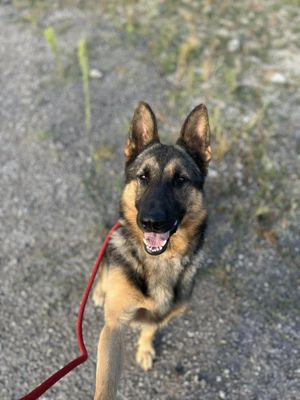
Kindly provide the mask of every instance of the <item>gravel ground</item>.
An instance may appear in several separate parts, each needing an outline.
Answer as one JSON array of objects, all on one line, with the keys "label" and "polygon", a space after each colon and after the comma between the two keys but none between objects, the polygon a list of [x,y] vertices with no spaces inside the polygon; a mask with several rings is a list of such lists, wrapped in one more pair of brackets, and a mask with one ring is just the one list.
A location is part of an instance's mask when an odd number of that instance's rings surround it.
[{"label": "gravel ground", "polygon": [[[116,220],[119,195],[122,183],[122,149],[133,108],[140,99],[148,101],[156,111],[168,110],[178,124],[186,115],[176,115],[169,100],[174,89],[170,80],[166,80],[154,63],[148,61],[143,46],[124,45],[123,37],[106,14],[100,16],[74,6],[64,11],[57,9],[47,13],[35,23],[26,21],[23,11],[7,3],[0,5],[0,150],[1,174],[0,197],[1,284],[0,293],[1,314],[0,325],[0,398],[4,400],[19,398],[77,355],[75,332],[76,314],[89,272],[105,232]],[[254,221],[247,221],[237,232],[230,209],[247,201],[248,186],[244,184],[241,196],[231,192],[223,198],[218,189],[231,167],[227,158],[220,164],[213,164],[207,187],[207,201],[211,217],[205,250],[206,260],[200,271],[191,307],[185,316],[174,321],[160,333],[156,340],[158,356],[152,371],[145,373],[136,366],[134,358],[135,333],[129,332],[125,367],[120,388],[120,399],[255,400],[298,400],[300,391],[300,381],[299,210],[296,206],[278,223],[275,244],[272,236],[259,235]],[[298,174],[300,124],[299,109],[299,95],[290,87],[279,92],[273,108],[285,116],[275,128],[273,162],[279,162],[290,178],[288,189],[295,196],[299,195]],[[46,399],[92,398],[94,383],[96,347],[103,320],[102,313],[89,302],[85,313],[84,334],[90,356],[88,361],[59,382],[41,398]],[[102,72],[100,77],[91,79],[92,123],[91,133],[85,133],[81,76],[76,60],[75,45],[82,36],[94,39],[90,52],[90,67]],[[60,34],[58,41],[65,69],[64,78],[55,70],[53,56],[43,38],[43,28],[54,25]],[[299,76],[299,60],[289,52],[287,64],[281,51],[280,70]],[[282,85],[280,73],[273,83]],[[163,116],[159,123],[167,131]],[[270,56],[276,59],[275,49]]]}]

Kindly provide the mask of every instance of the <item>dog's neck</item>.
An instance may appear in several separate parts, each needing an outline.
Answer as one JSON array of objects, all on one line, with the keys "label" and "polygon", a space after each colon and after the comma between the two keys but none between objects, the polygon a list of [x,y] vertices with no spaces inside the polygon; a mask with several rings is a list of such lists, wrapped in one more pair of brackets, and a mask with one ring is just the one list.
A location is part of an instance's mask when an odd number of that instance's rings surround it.
[{"label": "dog's neck", "polygon": [[[193,263],[193,257],[188,255],[182,256],[178,254],[171,257],[167,257],[163,254],[159,256],[152,256],[146,253],[143,246],[137,244],[132,236],[127,233],[125,228],[122,228],[114,234],[111,241],[110,257],[112,257],[110,264],[124,266],[128,273],[129,279],[135,278],[145,291],[145,295],[151,297],[155,301],[157,314],[162,316],[168,313],[175,303],[185,300],[190,296],[193,279],[196,272],[196,267]],[[119,250],[122,249],[122,254]],[[130,265],[130,272],[128,269]]]}]

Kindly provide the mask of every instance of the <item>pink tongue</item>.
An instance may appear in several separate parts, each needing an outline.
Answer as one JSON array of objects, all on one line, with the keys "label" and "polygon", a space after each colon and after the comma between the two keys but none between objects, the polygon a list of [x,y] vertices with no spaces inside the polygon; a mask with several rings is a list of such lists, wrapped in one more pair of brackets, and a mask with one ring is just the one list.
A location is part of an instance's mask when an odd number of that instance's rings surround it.
[{"label": "pink tongue", "polygon": [[153,247],[162,247],[165,241],[169,238],[170,234],[169,230],[168,232],[162,233],[148,232],[144,232],[144,240],[148,246]]}]

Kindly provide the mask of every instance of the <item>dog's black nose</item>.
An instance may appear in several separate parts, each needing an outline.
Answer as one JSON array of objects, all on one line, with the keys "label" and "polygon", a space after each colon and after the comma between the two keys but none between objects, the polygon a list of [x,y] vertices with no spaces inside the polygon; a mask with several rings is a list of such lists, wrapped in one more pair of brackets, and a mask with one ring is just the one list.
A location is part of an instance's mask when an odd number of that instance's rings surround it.
[{"label": "dog's black nose", "polygon": [[161,233],[167,231],[167,219],[163,212],[157,211],[149,213],[140,216],[139,220],[141,228],[146,231],[149,232],[154,232]]}]

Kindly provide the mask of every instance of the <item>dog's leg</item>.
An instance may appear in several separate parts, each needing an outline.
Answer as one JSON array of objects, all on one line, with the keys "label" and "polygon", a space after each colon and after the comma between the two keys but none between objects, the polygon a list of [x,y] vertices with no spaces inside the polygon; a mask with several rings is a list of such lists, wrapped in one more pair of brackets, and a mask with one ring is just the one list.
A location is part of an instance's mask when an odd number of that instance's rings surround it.
[{"label": "dog's leg", "polygon": [[93,292],[93,300],[95,305],[98,306],[103,307],[105,298],[108,270],[108,266],[106,262],[100,264],[100,275],[97,283],[95,288]]},{"label": "dog's leg", "polygon": [[136,361],[144,370],[148,370],[152,368],[154,357],[155,359],[155,350],[153,346],[153,341],[155,334],[159,328],[166,325],[174,318],[184,313],[187,307],[187,304],[182,304],[175,307],[165,318],[159,325],[153,324],[148,324],[142,325],[141,330],[140,336],[138,342],[138,346],[136,354]]},{"label": "dog's leg", "polygon": [[153,345],[153,339],[156,332],[159,326],[154,324],[152,325],[142,325],[140,337],[138,342],[138,346],[136,356],[136,361],[144,370],[148,370],[152,368],[153,361],[155,357],[155,351]]},{"label": "dog's leg", "polygon": [[143,296],[143,294],[133,286],[124,274],[121,269],[110,267],[107,277],[107,289],[104,307],[105,321],[105,325],[101,333],[99,341],[97,359],[96,387],[94,400],[115,400],[117,391],[117,386],[121,372],[123,353],[123,339],[125,326],[131,322],[134,318],[138,309],[143,308],[148,310],[153,309],[154,304],[152,299]]},{"label": "dog's leg", "polygon": [[123,351],[122,326],[109,326],[107,323],[102,330],[99,341],[97,357],[96,386],[94,400],[114,400],[116,397],[118,381],[120,377],[123,359]]},{"label": "dog's leg", "polygon": [[182,303],[171,310],[171,311],[165,318],[161,323],[160,326],[164,326],[166,325],[177,316],[181,316],[186,311],[187,307],[187,303]]}]

